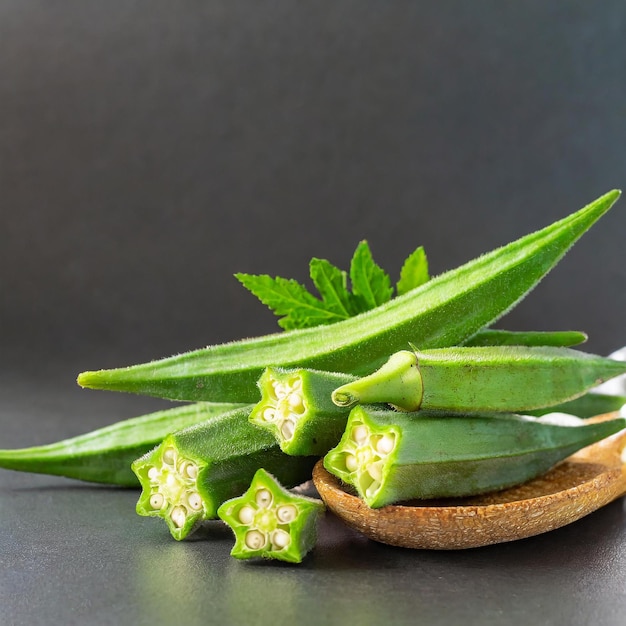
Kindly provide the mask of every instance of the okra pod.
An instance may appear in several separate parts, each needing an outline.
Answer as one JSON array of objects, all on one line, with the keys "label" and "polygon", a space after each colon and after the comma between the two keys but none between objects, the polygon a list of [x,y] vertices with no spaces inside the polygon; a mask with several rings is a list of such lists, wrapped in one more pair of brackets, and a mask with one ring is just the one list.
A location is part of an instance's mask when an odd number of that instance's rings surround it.
[{"label": "okra pod", "polygon": [[201,400],[254,402],[258,399],[255,383],[265,367],[270,365],[288,367],[301,366],[323,370],[362,374],[373,371],[392,352],[403,349],[410,340],[423,349],[458,345],[498,319],[524,297],[563,256],[569,249],[617,200],[620,191],[613,190],[577,212],[547,227],[469,262],[369,311],[331,325],[275,334],[218,345],[157,361],[118,369],[85,372],[78,376],[78,383],[85,387],[131,392],[187,401]]},{"label": "okra pod", "polygon": [[284,369],[271,367],[266,369],[258,382],[261,399],[253,408],[250,417],[252,423],[271,432],[284,452],[291,455],[323,455],[338,442],[344,430],[349,411],[333,403],[331,396],[334,389],[356,378],[348,374],[325,372],[307,369]]},{"label": "okra pod", "polygon": [[472,347],[483,346],[517,346],[536,347],[541,346],[564,347],[571,347],[585,342],[588,338],[584,332],[576,331],[510,331],[494,329],[484,329],[463,343],[464,346]]},{"label": "okra pod", "polygon": [[413,499],[466,496],[502,489],[528,481],[542,474],[574,452],[617,432],[626,426],[626,420],[620,418],[594,423],[581,422],[575,426],[556,425],[533,418],[510,414],[488,415],[456,415],[422,412],[416,414],[369,410],[357,405],[351,412],[345,432],[339,444],[324,457],[324,467],[345,482],[354,486],[362,499],[372,508]]},{"label": "okra pod", "polygon": [[232,556],[239,559],[261,558],[274,559],[295,563],[300,563],[306,554],[314,547],[317,536],[317,520],[325,508],[321,500],[292,493],[282,487],[278,481],[264,469],[258,469],[246,493],[223,503],[218,510],[218,516],[234,531],[236,543],[231,552]]},{"label": "okra pod", "polygon": [[626,372],[626,363],[566,348],[503,346],[499,347],[457,347],[412,352],[407,350],[397,352],[376,372],[338,387],[332,394],[333,401],[340,406],[349,407],[357,403],[374,403],[387,402],[400,410],[413,411],[424,409],[455,411],[468,411],[517,412],[550,406],[576,398],[602,382]]},{"label": "okra pod", "polygon": [[106,427],[85,434],[46,445],[12,450],[0,450],[0,467],[18,471],[62,476],[84,481],[136,488],[140,484],[131,469],[131,463],[160,443],[170,433],[213,418],[223,413],[245,405],[237,404],[203,402],[189,405],[185,405],[121,421]]},{"label": "okra pod", "polygon": [[223,502],[244,492],[258,469],[264,467],[286,486],[291,487],[309,480],[316,457],[294,457],[283,455],[272,434],[249,423],[250,406],[246,406],[167,436],[157,448],[133,462],[132,467],[142,486],[142,492],[136,507],[138,515],[160,517],[165,520],[173,537],[178,540],[184,539],[203,521],[216,518],[218,508]]},{"label": "okra pod", "polygon": [[539,417],[549,413],[556,412],[570,414],[585,419],[604,414],[620,411],[626,404],[626,396],[621,396],[602,394],[594,392],[589,393],[570,401],[539,409],[525,411],[525,414]]},{"label": "okra pod", "polygon": [[271,431],[285,453],[295,455],[323,455],[339,441],[346,424],[349,408],[356,403],[376,404],[385,403],[404,410],[432,409],[467,412],[476,411],[525,411],[541,406],[552,406],[573,396],[582,394],[602,380],[626,371],[626,363],[594,356],[564,348],[502,347],[448,348],[419,352],[401,351],[391,356],[388,362],[371,375],[361,378],[346,374],[307,369],[266,368],[258,383],[262,399],[251,411],[250,422]]}]

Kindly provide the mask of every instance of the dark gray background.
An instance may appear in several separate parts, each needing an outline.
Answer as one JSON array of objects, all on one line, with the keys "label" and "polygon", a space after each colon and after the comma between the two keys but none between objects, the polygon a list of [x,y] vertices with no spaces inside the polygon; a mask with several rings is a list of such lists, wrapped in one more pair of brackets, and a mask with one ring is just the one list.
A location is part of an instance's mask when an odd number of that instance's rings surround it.
[{"label": "dark gray background", "polygon": [[[367,237],[379,263],[396,275],[405,255],[424,244],[435,274],[573,212],[610,188],[626,186],[626,10],[621,2],[296,2],[282,1],[125,2],[0,0],[0,448],[58,440],[163,405],[154,400],[78,390],[73,381],[80,370],[130,364],[226,340],[277,330],[273,317],[231,277],[236,270],[306,279],[310,256],[323,257],[345,267],[357,242]],[[626,606],[626,566],[623,504],[619,502],[562,531],[516,544],[462,553],[415,553],[374,545],[326,519],[321,546],[303,568],[249,566],[229,561],[230,536],[217,529],[194,542],[174,545],[161,527],[133,515],[134,493],[78,486],[67,480],[0,473],[0,607],[9,624],[92,623],[144,623],[185,613],[192,623],[209,620],[264,622],[277,610],[279,625],[303,610],[305,622],[321,616],[366,624],[423,619],[427,623],[521,621],[545,624],[621,624]],[[626,344],[623,245],[626,211],[623,199],[573,250],[562,263],[501,325],[521,329],[582,329],[591,334],[587,349],[603,354]],[[323,595],[326,609],[313,610]]]}]

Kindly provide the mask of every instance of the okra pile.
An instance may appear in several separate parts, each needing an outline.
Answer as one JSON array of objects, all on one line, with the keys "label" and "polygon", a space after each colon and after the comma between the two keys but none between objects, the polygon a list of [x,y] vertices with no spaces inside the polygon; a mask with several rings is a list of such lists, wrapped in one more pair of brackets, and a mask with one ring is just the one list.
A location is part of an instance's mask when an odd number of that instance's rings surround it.
[{"label": "okra pile", "polygon": [[[121,486],[141,486],[137,514],[164,519],[174,540],[185,539],[206,520],[221,519],[231,527],[236,541],[231,554],[238,559],[271,558],[297,563],[313,548],[323,503],[297,488],[310,480],[313,466],[319,462],[371,508],[418,499],[467,496],[503,489],[538,477],[575,452],[625,428],[623,417],[590,422],[585,418],[618,410],[626,399],[593,392],[598,384],[626,373],[626,363],[574,349],[587,338],[581,331],[515,332],[491,328],[551,270],[579,238],[614,204],[620,194],[613,190],[582,209],[546,227],[431,279],[422,246],[406,258],[396,285],[374,261],[367,241],[358,244],[348,273],[321,259],[311,259],[310,275],[319,297],[292,279],[237,273],[239,281],[278,315],[283,332],[218,345],[143,364],[79,374],[78,383],[84,387],[142,394],[183,402],[171,409],[127,420],[81,436],[40,447],[0,451],[1,468],[44,473]],[[554,411],[574,416],[564,421],[549,419]]]}]

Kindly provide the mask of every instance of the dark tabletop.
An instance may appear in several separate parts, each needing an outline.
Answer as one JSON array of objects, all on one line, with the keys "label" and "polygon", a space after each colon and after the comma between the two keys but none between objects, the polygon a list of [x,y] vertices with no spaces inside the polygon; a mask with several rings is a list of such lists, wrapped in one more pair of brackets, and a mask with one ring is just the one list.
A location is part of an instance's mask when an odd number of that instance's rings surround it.
[{"label": "dark tabletop", "polygon": [[[277,331],[273,317],[231,277],[238,270],[306,279],[308,259],[318,255],[345,268],[359,240],[368,239],[378,262],[396,276],[406,254],[424,244],[433,275],[563,217],[612,188],[626,186],[626,10],[621,2],[291,2],[285,1],[125,2],[0,0],[0,449],[47,443],[167,406],[158,400],[78,389],[73,381],[81,370],[132,364],[219,342]],[[86,485],[65,479],[1,471],[0,476],[0,621],[3,625],[188,623],[257,624],[355,623],[623,625],[626,608],[626,528],[622,499],[561,530],[510,544],[456,552],[414,551],[374,544],[327,515],[321,523],[318,546],[302,565],[242,563],[230,558],[231,532],[219,523],[210,524],[188,541],[173,542],[163,524],[134,514],[138,492]],[[578,329],[589,332],[588,351],[605,354],[625,344],[626,272],[623,254],[626,213],[623,199],[500,326],[525,330]]]}]

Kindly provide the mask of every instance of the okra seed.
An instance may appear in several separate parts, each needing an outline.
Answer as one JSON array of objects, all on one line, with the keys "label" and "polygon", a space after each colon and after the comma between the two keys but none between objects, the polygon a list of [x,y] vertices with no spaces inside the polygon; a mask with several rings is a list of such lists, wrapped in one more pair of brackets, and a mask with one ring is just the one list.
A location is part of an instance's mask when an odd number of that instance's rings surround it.
[{"label": "okra seed", "polygon": [[353,472],[358,468],[358,464],[356,456],[352,454],[347,454],[345,458],[345,464],[348,471]]},{"label": "okra seed", "polygon": [[185,468],[185,474],[191,479],[196,479],[198,475],[198,468],[196,464],[190,462]]},{"label": "okra seed", "polygon": [[272,534],[272,542],[273,546],[277,549],[282,549],[289,545],[291,539],[289,533],[283,530],[279,529]]},{"label": "okra seed", "polygon": [[264,547],[266,543],[266,538],[264,534],[257,530],[252,530],[245,534],[245,542],[247,547],[252,550],[258,550]]},{"label": "okra seed", "polygon": [[155,481],[157,479],[159,472],[156,467],[151,467],[148,472],[148,477],[151,481]]},{"label": "okra seed", "polygon": [[170,447],[165,449],[162,456],[163,462],[172,465],[175,463],[176,455],[176,451],[174,450],[175,449]]},{"label": "okra seed", "polygon": [[260,507],[265,508],[269,507],[272,501],[272,496],[269,490],[265,489],[259,489],[256,494],[255,498],[256,502]]},{"label": "okra seed", "polygon": [[263,412],[263,419],[266,421],[270,422],[274,421],[276,417],[276,413],[275,409],[271,408],[266,408]]},{"label": "okra seed", "polygon": [[352,436],[355,441],[360,444],[364,443],[368,439],[369,432],[367,427],[361,424],[355,427],[352,432]]},{"label": "okra seed", "polygon": [[241,523],[248,525],[253,521],[255,514],[255,510],[250,506],[244,506],[240,509],[238,517]]},{"label": "okra seed", "polygon": [[295,423],[291,420],[286,420],[281,427],[281,434],[285,440],[290,440],[293,438],[295,430]]},{"label": "okra seed", "polygon": [[386,455],[390,453],[394,449],[395,443],[395,437],[390,434],[386,434],[381,437],[378,441],[376,445],[376,450],[380,453]]},{"label": "okra seed", "polygon": [[193,492],[188,495],[187,500],[190,507],[195,510],[200,510],[203,504],[201,496],[197,492]]},{"label": "okra seed", "polygon": [[276,515],[279,521],[283,523],[288,523],[294,520],[297,516],[297,510],[295,506],[291,505],[284,505],[277,508]]},{"label": "okra seed", "polygon": [[155,510],[159,510],[163,507],[164,501],[164,496],[160,493],[153,493],[150,498],[150,503],[151,507]]},{"label": "okra seed", "polygon": [[288,402],[291,408],[298,408],[302,406],[303,402],[302,396],[298,393],[297,392],[293,392],[289,394],[288,398]]},{"label": "okra seed", "polygon": [[171,514],[171,518],[173,522],[177,528],[181,528],[185,524],[186,518],[186,511],[185,507],[181,506],[177,506],[172,510]]},{"label": "okra seed", "polygon": [[380,482],[382,478],[382,462],[378,462],[372,463],[368,466],[367,470],[370,475],[375,481]]},{"label": "okra seed", "polygon": [[279,400],[284,398],[287,394],[287,390],[286,386],[282,383],[277,383],[274,388],[275,390],[276,396]]},{"label": "okra seed", "polygon": [[365,491],[365,494],[367,498],[373,498],[381,487],[381,483],[378,481],[373,481],[370,485]]}]

